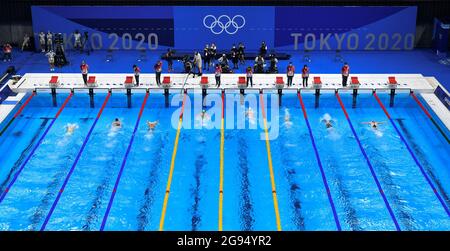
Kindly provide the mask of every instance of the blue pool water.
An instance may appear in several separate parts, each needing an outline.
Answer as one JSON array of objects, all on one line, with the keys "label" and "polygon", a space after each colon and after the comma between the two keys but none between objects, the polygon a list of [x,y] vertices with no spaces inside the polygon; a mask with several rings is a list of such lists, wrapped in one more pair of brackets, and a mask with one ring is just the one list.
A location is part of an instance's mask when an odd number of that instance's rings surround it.
[{"label": "blue pool water", "polygon": [[[225,230],[313,230],[395,230],[395,221],[401,230],[450,230],[450,217],[444,209],[450,206],[450,171],[448,167],[450,149],[447,142],[409,94],[398,93],[391,105],[389,94],[377,94],[407,144],[402,139],[371,93],[360,93],[355,100],[350,93],[339,93],[350,119],[349,123],[334,93],[322,93],[319,98],[308,91],[301,94],[307,117],[306,121],[298,94],[292,93],[283,94],[279,110],[275,109],[279,100],[277,95],[262,94],[269,135],[279,125],[278,136],[269,141],[270,153],[267,146],[260,108],[255,108],[253,117],[249,115],[248,108],[253,101],[261,108],[260,94],[248,94],[245,100],[227,92],[224,98],[225,125],[223,154],[223,208],[219,208],[221,133],[220,122],[222,109],[219,95],[207,95],[204,108],[211,117],[205,121],[194,107],[194,100],[201,99],[199,94],[189,93],[182,109],[182,95],[171,94],[169,100],[174,104],[167,107],[162,93],[150,93],[146,100],[145,93],[133,93],[129,104],[125,93],[95,94],[93,108],[86,93],[76,93],[68,99],[69,94],[58,94],[55,106],[50,94],[38,93],[0,138],[0,193],[6,195],[0,202],[0,230],[40,230],[44,225],[46,230],[100,230],[103,222],[105,230],[159,230],[163,218],[163,230],[217,230],[221,221]],[[443,200],[445,208],[436,196],[414,159],[415,157]],[[117,117],[124,123],[121,129],[111,129],[111,122]],[[378,131],[363,123],[373,120],[381,122]],[[184,114],[177,141],[177,123],[182,110]],[[147,121],[159,121],[154,130],[148,130]],[[65,128],[69,124],[76,124],[77,128],[70,135]],[[334,127],[327,129],[322,119],[330,119]],[[56,119],[55,116],[65,100],[67,104]],[[272,177],[276,186],[274,192],[271,183]],[[218,217],[221,209],[224,217]],[[374,177],[379,181],[380,191]]]}]

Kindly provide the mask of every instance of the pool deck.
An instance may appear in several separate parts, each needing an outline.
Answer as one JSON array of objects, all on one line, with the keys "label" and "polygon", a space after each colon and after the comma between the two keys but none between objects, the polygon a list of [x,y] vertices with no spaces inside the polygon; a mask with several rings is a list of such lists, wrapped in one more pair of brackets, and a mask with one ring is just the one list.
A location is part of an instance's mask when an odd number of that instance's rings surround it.
[{"label": "pool deck", "polygon": [[[397,89],[405,89],[423,92],[433,92],[434,88],[422,74],[358,74],[350,77],[358,77],[361,89],[390,89],[388,82],[388,77],[394,76],[398,82]],[[19,92],[29,91],[38,88],[51,88],[49,82],[52,76],[58,76],[58,84],[55,86],[59,89],[84,88],[88,88],[84,83],[81,74],[75,74],[71,73],[63,74],[35,73],[27,73],[15,84],[10,84],[10,88],[14,91]],[[314,77],[320,77],[322,84],[321,89],[328,90],[334,90],[343,88],[341,74],[310,74],[309,81],[309,87],[305,88],[301,88],[301,75],[297,73],[293,80],[293,86],[289,87],[284,86],[284,89],[314,89],[313,82]],[[95,76],[96,83],[94,88],[121,89],[125,88],[125,80],[127,76],[134,76],[131,74],[99,74],[93,73],[88,76]],[[171,87],[176,88],[188,88],[201,89],[200,81],[201,77],[192,77],[192,75],[182,74],[162,74],[161,80],[165,77],[170,77]],[[253,74],[253,89],[271,89],[276,88],[276,77],[282,77],[285,84],[287,80],[286,74]],[[239,77],[245,77],[245,74],[222,74],[221,81],[221,88],[228,89],[232,88],[234,89],[238,88],[238,81]],[[140,74],[140,87],[131,87],[135,89],[160,88],[156,85],[155,74]],[[215,83],[214,74],[204,74],[202,77],[208,77],[209,88],[215,88]],[[346,88],[351,89],[350,83]]]},{"label": "pool deck", "polygon": [[[67,73],[26,73],[16,84],[11,80],[7,82],[11,90],[20,94],[15,97],[10,97],[5,101],[11,101],[0,105],[0,124],[24,96],[25,92],[43,89],[49,91],[51,87],[56,88],[57,92],[67,92],[73,89],[80,91],[86,91],[91,88],[96,92],[107,92],[108,88],[114,91],[123,91],[128,88],[137,91],[144,91],[150,89],[162,90],[164,88],[156,86],[155,74],[140,74],[140,86],[127,87],[125,83],[126,77],[133,77],[133,75],[124,73],[123,74],[93,73],[88,76],[95,76],[95,84],[89,87],[84,84],[81,74]],[[398,84],[394,88],[400,91],[413,91],[421,94],[421,95],[431,108],[450,131],[450,112],[434,94],[433,92],[440,83],[433,77],[426,77],[420,74],[355,74],[350,77],[357,77],[359,81],[359,89],[364,90],[389,91],[393,86],[388,83],[388,77],[394,77]],[[175,89],[180,89],[184,88],[188,89],[201,90],[202,86],[200,82],[202,77],[207,79],[209,90],[234,89],[239,89],[238,83],[239,77],[245,77],[245,74],[222,74],[221,81],[222,83],[220,88],[216,88],[214,74],[205,74],[201,77],[184,74],[162,74],[161,81],[166,77],[170,77],[170,88]],[[354,88],[349,83],[346,88],[341,85],[342,80],[340,74],[310,74],[308,87],[302,87],[301,84],[302,79],[300,74],[295,74],[293,81],[293,86],[289,87],[284,84],[283,90],[295,91],[298,90],[303,91],[314,90],[318,87],[313,83],[315,77],[320,77],[322,85],[320,89],[326,91],[339,91],[351,90]],[[249,90],[255,90],[264,89],[273,90],[277,88],[276,79],[282,77],[282,82],[287,83],[287,78],[285,74],[253,74],[253,87],[245,88]],[[57,76],[57,83],[52,85],[49,83],[53,76]]]}]

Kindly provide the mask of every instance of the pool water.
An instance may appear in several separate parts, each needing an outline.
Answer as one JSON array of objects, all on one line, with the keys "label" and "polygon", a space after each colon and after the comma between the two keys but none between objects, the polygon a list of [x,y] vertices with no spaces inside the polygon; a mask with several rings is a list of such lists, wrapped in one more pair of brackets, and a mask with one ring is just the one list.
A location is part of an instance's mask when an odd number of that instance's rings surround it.
[{"label": "pool water", "polygon": [[[49,93],[38,93],[0,138],[0,230],[218,230],[220,224],[224,230],[402,230],[450,230],[450,216],[446,210],[450,205],[449,144],[408,93],[397,93],[392,103],[388,94],[377,94],[402,136],[395,129],[372,93],[361,93],[355,98],[347,91],[339,95],[349,117],[348,121],[335,93],[322,93],[319,98],[310,92],[283,94],[280,100],[278,95],[251,93],[259,108],[264,101],[265,117],[256,107],[254,119],[248,116],[249,102],[230,93],[224,95],[224,130],[221,130],[222,103],[219,94],[206,96],[203,107],[211,117],[204,124],[192,100],[201,99],[201,94],[188,93],[183,106],[182,95],[170,94],[168,101],[175,105],[168,106],[162,93],[150,93],[147,97],[145,93],[133,93],[130,100],[124,93],[95,93],[92,104],[87,93],[57,94],[55,104]],[[278,136],[268,141],[265,137],[279,125]],[[122,128],[114,129],[110,125],[116,117],[122,122]],[[364,122],[374,121],[381,122],[376,130]],[[77,124],[72,134],[65,131],[68,124]],[[149,131],[147,121],[158,123],[155,129]],[[324,119],[332,121],[332,128],[325,127]],[[221,150],[223,154],[223,177],[221,173]],[[262,122],[267,117],[267,134]],[[219,206],[219,194],[223,194],[223,203]],[[177,127],[182,112],[181,128]],[[436,189],[435,194],[426,177]],[[224,187],[220,193],[221,179]]]}]

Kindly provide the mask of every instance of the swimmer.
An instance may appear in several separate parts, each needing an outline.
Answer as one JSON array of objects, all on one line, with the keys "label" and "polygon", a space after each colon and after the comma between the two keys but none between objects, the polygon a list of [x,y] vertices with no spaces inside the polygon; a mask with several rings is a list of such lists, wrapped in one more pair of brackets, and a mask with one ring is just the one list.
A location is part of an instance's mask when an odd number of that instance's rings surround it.
[{"label": "swimmer", "polygon": [[371,128],[376,129],[378,129],[378,125],[381,124],[385,123],[383,122],[371,121],[369,122],[362,122],[362,124],[369,124]]},{"label": "swimmer", "polygon": [[250,107],[249,107],[246,112],[245,115],[246,113],[246,117],[250,118],[248,119],[253,119],[254,117],[254,113],[252,108]]},{"label": "swimmer", "polygon": [[290,119],[290,114],[288,109],[285,109],[284,122],[284,126],[285,124],[286,128],[290,128],[292,125],[292,123]]},{"label": "swimmer", "polygon": [[116,117],[113,123],[112,122],[112,127],[119,128],[123,127],[122,126],[122,125],[121,121],[117,118]]},{"label": "swimmer", "polygon": [[321,122],[325,123],[325,125],[327,129],[332,128],[333,128],[333,125],[334,121],[328,113],[327,113],[322,117]]},{"label": "swimmer", "polygon": [[76,124],[72,124],[70,123],[65,126],[66,130],[67,135],[68,134],[72,134],[74,131],[74,130],[78,128],[78,125]]},{"label": "swimmer", "polygon": [[151,130],[155,129],[157,125],[159,122],[158,120],[152,122],[148,121],[147,120],[147,125],[149,130]]}]

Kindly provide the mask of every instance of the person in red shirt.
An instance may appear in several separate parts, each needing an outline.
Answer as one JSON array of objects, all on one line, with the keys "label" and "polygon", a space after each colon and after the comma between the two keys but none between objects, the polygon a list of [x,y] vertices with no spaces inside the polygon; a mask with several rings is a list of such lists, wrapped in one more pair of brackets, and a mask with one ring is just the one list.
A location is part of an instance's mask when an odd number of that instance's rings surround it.
[{"label": "person in red shirt", "polygon": [[11,55],[12,51],[12,46],[8,43],[6,43],[3,47],[3,51],[4,55],[3,60],[5,62],[7,61],[11,61],[12,57]]},{"label": "person in red shirt", "polygon": [[155,74],[156,78],[156,82],[159,87],[161,83],[162,64],[162,63],[159,59],[156,64],[154,66]]},{"label": "person in red shirt", "polygon": [[247,67],[246,72],[247,81],[246,83],[248,88],[249,81],[250,83],[252,88],[253,84],[252,77],[253,76],[253,72],[252,67],[248,66],[250,67]]},{"label": "person in red shirt", "polygon": [[341,70],[342,78],[342,86],[345,87],[347,86],[347,81],[349,76],[350,68],[347,62],[345,62],[344,65]]},{"label": "person in red shirt", "polygon": [[310,71],[308,66],[307,65],[304,65],[303,69],[302,67],[302,79],[303,87],[307,87],[308,85],[308,80]]},{"label": "person in red shirt", "polygon": [[292,83],[295,71],[295,67],[293,66],[292,62],[289,62],[289,65],[287,67],[287,85],[288,87],[292,86]]},{"label": "person in red shirt", "polygon": [[136,86],[139,86],[139,76],[141,71],[139,67],[137,65],[133,65],[133,69],[136,82]]},{"label": "person in red shirt", "polygon": [[215,73],[216,87],[220,87],[221,83],[221,77],[222,69],[220,65],[218,64],[216,64],[215,67]]},{"label": "person in red shirt", "polygon": [[87,85],[88,71],[89,67],[84,60],[83,60],[80,66],[81,71],[83,79],[85,85]]}]

